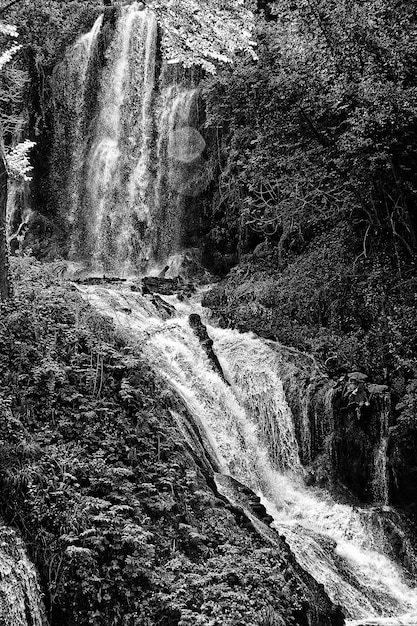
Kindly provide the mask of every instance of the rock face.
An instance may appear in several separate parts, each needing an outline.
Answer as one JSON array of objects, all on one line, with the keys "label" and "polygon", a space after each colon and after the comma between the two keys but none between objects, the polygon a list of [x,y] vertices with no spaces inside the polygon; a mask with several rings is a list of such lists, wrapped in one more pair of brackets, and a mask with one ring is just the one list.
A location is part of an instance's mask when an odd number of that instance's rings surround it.
[{"label": "rock face", "polygon": [[409,508],[417,516],[417,426],[407,429],[407,436],[391,442],[389,447],[391,482],[391,491],[392,501],[398,505]]},{"label": "rock face", "polygon": [[417,380],[414,378],[409,381],[401,402],[397,405],[395,414],[396,420],[391,432],[390,444],[388,450],[390,463],[391,483],[391,495],[394,503],[405,507],[417,518],[417,425],[416,421],[417,409]]},{"label": "rock face", "polygon": [[334,429],[332,445],[332,458],[335,476],[363,501],[389,503],[389,479],[387,453],[388,449],[389,428],[392,418],[389,391],[386,386],[367,384],[364,378],[354,379],[349,375],[338,383],[333,398],[334,420]]},{"label": "rock face", "polygon": [[341,608],[334,605],[329,609],[329,602],[322,585],[318,583],[300,567],[284,537],[269,527],[272,519],[266,512],[265,507],[261,504],[259,499],[253,491],[230,476],[215,474],[214,480],[218,491],[227,501],[239,524],[247,529],[251,534],[256,535],[264,542],[279,549],[280,555],[286,560],[286,576],[295,578],[305,594],[303,604],[295,614],[295,623],[301,626],[306,626],[317,623],[321,626],[331,625],[342,626],[345,622]]},{"label": "rock face", "polygon": [[260,497],[256,495],[254,491],[230,476],[226,476],[221,474],[216,474],[215,481],[220,493],[222,493],[222,486],[226,493],[228,491],[233,494],[233,502],[238,506],[243,507],[265,524],[269,526],[273,520],[272,516],[268,515],[264,505],[261,502]]},{"label": "rock face", "polygon": [[389,388],[384,385],[376,385],[367,382],[367,376],[359,372],[352,372],[343,376],[336,382],[330,379],[317,361],[312,357],[293,349],[271,342],[267,342],[277,353],[277,373],[282,380],[287,400],[294,417],[295,430],[302,464],[309,469],[308,482],[331,486],[337,484],[345,485],[359,500],[384,504],[389,502],[390,481],[388,457],[390,428],[393,418],[391,409]]}]

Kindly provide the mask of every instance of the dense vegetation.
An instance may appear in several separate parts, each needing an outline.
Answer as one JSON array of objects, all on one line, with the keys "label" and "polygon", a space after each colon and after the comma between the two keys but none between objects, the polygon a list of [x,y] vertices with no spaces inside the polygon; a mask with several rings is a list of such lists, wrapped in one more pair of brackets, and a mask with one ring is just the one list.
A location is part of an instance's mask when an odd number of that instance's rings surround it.
[{"label": "dense vegetation", "polygon": [[360,368],[404,392],[404,385],[416,374],[417,322],[414,310],[416,295],[416,159],[417,86],[415,76],[416,40],[413,8],[410,2],[309,0],[295,3],[284,0],[270,4],[268,18],[259,17],[257,28],[259,62],[246,59],[206,82],[207,126],[217,130],[216,154],[219,185],[213,208],[211,240],[220,252],[214,260],[221,270],[237,248],[239,264],[206,301],[229,323],[251,329],[318,355],[333,374],[341,367]]}]

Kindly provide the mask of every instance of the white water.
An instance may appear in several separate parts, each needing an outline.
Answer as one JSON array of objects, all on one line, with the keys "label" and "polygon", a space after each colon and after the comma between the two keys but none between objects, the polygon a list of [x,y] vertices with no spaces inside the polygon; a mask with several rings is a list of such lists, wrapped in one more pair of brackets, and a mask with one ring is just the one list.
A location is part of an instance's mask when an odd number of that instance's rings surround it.
[{"label": "white water", "polygon": [[[137,293],[121,292],[94,287],[81,287],[83,296],[96,308],[112,318],[120,329],[124,329],[129,340],[139,345],[146,360],[163,376],[167,383],[181,398],[202,433],[206,446],[205,453],[213,468],[231,475],[257,492],[274,518],[274,524],[281,534],[285,535],[300,564],[321,583],[334,601],[341,604],[352,624],[417,624],[417,593],[405,581],[399,567],[383,553],[384,541],[370,530],[369,518],[373,511],[336,503],[326,491],[304,487],[292,417],[277,375],[279,348],[250,335],[208,326],[215,350],[230,384],[225,384],[212,368],[206,355],[188,324],[188,313],[202,309],[178,303],[176,317],[163,320],[149,300]],[[192,436],[179,415],[174,411],[179,426],[189,441]],[[202,446],[194,441],[196,449]]]},{"label": "white water", "polygon": [[[93,63],[96,46],[103,21],[103,15],[99,15],[90,31],[81,36],[67,52],[63,62],[54,69],[54,79],[55,91],[61,91],[59,95],[55,93],[55,99],[65,99],[73,119],[71,131],[71,140],[64,132],[61,136],[62,125],[57,124],[57,141],[70,144],[73,152],[68,173],[68,210],[66,218],[74,230],[79,227],[78,222],[82,221],[82,214],[80,217],[80,206],[85,201],[82,197],[82,182],[84,162],[84,154],[87,147],[86,110],[86,99],[88,95],[88,77]],[[74,248],[75,244],[72,240],[72,254],[75,254]],[[55,106],[55,115],[59,109],[59,106]]]},{"label": "white water", "polygon": [[375,500],[382,502],[386,505],[389,500],[388,471],[387,464],[388,435],[389,429],[389,412],[388,407],[384,407],[382,418],[380,422],[380,444],[375,454],[374,467],[373,493]]},{"label": "white water", "polygon": [[[139,224],[146,230],[149,220],[148,189],[151,182],[149,161],[152,130],[152,97],[155,79],[157,25],[155,15],[147,10],[139,10],[137,3],[123,8],[112,43],[107,52],[107,65],[103,73],[99,97],[100,109],[94,132],[94,139],[88,158],[87,188],[89,195],[88,202],[91,208],[92,262],[95,267],[103,266],[107,271],[111,259],[111,266],[128,273],[134,269],[129,265],[136,249]],[[149,257],[149,249],[141,249],[141,258],[136,259],[139,265]]]},{"label": "white water", "polygon": [[155,212],[152,236],[156,260],[164,261],[171,255],[180,251],[181,245],[182,231],[184,220],[184,197],[181,193],[181,189],[188,176],[186,168],[178,157],[182,157],[180,152],[186,152],[193,162],[199,156],[193,153],[186,134],[184,138],[180,135],[190,128],[190,124],[193,114],[193,108],[198,97],[198,89],[185,89],[175,83],[163,89],[159,110],[157,154],[158,169],[155,186]]}]

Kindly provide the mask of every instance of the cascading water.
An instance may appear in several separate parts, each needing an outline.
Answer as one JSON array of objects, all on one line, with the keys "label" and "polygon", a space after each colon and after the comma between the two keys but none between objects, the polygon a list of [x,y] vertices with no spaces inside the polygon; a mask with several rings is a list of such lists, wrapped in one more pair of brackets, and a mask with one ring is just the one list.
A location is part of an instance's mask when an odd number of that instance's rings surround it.
[{"label": "cascading water", "polygon": [[180,251],[181,236],[184,220],[184,186],[192,177],[190,170],[194,168],[202,150],[200,141],[201,136],[196,130],[189,127],[194,114],[198,97],[198,89],[183,89],[175,83],[164,89],[162,96],[159,119],[157,155],[158,169],[155,191],[155,206],[154,233],[153,237],[156,259],[162,263],[172,255]]},{"label": "cascading water", "polygon": [[35,569],[29,560],[24,549],[23,543],[12,529],[0,525],[0,623],[5,626],[46,626],[46,620]]},{"label": "cascading water", "polygon": [[86,141],[84,123],[84,112],[87,84],[86,80],[90,64],[92,61],[94,49],[103,21],[103,16],[100,15],[92,27],[91,31],[82,36],[75,45],[68,60],[69,66],[73,72],[73,80],[76,88],[75,95],[76,100],[75,105],[75,123],[74,136],[75,154],[72,163],[72,170],[70,175],[71,181],[71,210],[69,216],[69,221],[74,223],[81,198],[80,194],[83,159],[86,145]]},{"label": "cascading water", "polygon": [[381,501],[384,505],[388,504],[389,498],[388,472],[387,463],[388,436],[389,428],[389,408],[384,402],[380,424],[380,443],[375,453],[374,468],[373,490],[373,494],[376,501]]},{"label": "cascading water", "polygon": [[[66,218],[76,236],[72,236],[71,247],[71,254],[76,254],[78,249],[80,233],[84,228],[85,218],[85,203],[83,182],[86,153],[88,149],[88,127],[90,119],[89,101],[90,79],[96,65],[97,47],[100,32],[103,22],[103,15],[100,15],[89,32],[81,36],[74,45],[68,50],[62,63],[54,69],[53,81],[55,121],[55,152],[65,146],[68,150],[66,169],[54,183],[60,190],[64,184],[66,193]],[[56,156],[57,160],[64,160],[59,152]],[[65,110],[68,109],[69,116]]]},{"label": "cascading water", "polygon": [[131,341],[139,344],[143,355],[163,377],[192,415],[200,436],[196,439],[175,411],[179,426],[199,454],[203,448],[210,467],[220,473],[217,481],[220,492],[225,486],[221,474],[229,474],[258,493],[274,520],[274,525],[286,538],[300,564],[323,585],[332,599],[342,605],[351,624],[406,624],[410,626],[417,623],[417,593],[406,582],[401,570],[384,552],[384,542],[368,522],[373,510],[338,503],[324,490],[304,487],[294,425],[277,372],[282,366],[278,345],[235,331],[208,327],[218,357],[229,384],[213,369],[207,355],[188,323],[188,314],[198,309],[177,302],[176,316],[162,320],[156,307],[139,294],[126,291],[120,292],[95,287],[81,287],[82,294],[91,304],[112,317],[118,327],[124,329]]},{"label": "cascading water", "polygon": [[[180,251],[187,236],[187,213],[193,214],[193,201],[207,184],[206,162],[201,156],[206,143],[198,131],[198,90],[193,88],[193,79],[161,68],[158,53],[158,27],[154,12],[136,3],[118,8],[119,15],[111,37],[111,25],[100,15],[90,32],[82,36],[68,52],[64,61],[55,71],[54,96],[56,107],[55,133],[56,137],[53,159],[57,164],[52,173],[56,199],[70,232],[69,258],[73,261],[82,261],[87,268],[94,271],[127,275],[147,272],[154,266],[163,265],[170,256]],[[68,163],[59,174],[63,144],[71,147],[65,157]]]},{"label": "cascading water", "polygon": [[149,187],[151,182],[150,167],[152,124],[151,110],[155,76],[157,24],[153,12],[138,9],[137,4],[123,8],[112,43],[107,53],[108,61],[102,77],[101,92],[99,97],[100,109],[95,127],[94,140],[88,157],[87,192],[87,204],[91,210],[90,219],[91,250],[93,266],[101,266],[106,270],[114,267],[128,272],[134,270],[130,266],[134,253],[138,267],[149,258],[150,252],[143,244],[143,235],[149,227]]}]

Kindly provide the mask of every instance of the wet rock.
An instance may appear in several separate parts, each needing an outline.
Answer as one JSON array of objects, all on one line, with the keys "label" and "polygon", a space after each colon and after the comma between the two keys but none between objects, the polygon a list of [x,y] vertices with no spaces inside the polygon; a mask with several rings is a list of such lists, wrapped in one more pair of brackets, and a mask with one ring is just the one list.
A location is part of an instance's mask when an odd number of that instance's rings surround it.
[{"label": "wet rock", "polygon": [[171,278],[159,277],[153,277],[149,276],[142,279],[142,291],[144,295],[149,294],[174,295],[181,295],[188,298],[195,290],[194,285],[188,282],[186,282],[180,277]]},{"label": "wet rock", "polygon": [[219,482],[226,484],[233,490],[234,508],[234,512],[239,512],[239,515],[244,516],[243,525],[256,531],[253,523],[245,513],[245,509],[253,514],[265,524],[269,526],[274,521],[272,516],[268,514],[263,504],[261,504],[260,499],[250,488],[229,476],[223,476],[222,479],[218,478]]},{"label": "wet rock", "polygon": [[210,284],[215,282],[219,279],[205,268],[202,262],[202,257],[201,250],[197,248],[187,250],[180,262],[175,268],[175,272],[186,281],[193,282],[202,285]]},{"label": "wet rock", "polygon": [[384,443],[389,435],[389,428],[393,419],[390,404],[389,390],[386,386],[367,384],[365,375],[354,378],[349,374],[340,380],[334,392],[332,403],[334,416],[333,447],[332,460],[335,477],[343,483],[357,496],[363,501],[383,501],[387,499],[389,490],[388,483],[389,479],[384,463],[378,463],[378,459],[387,452]]},{"label": "wet rock", "polygon": [[152,277],[144,277],[142,280],[142,286],[143,294],[152,294],[156,293],[164,295],[174,295],[180,289],[179,278]]},{"label": "wet rock", "polygon": [[170,318],[175,317],[176,313],[175,307],[164,301],[157,293],[152,296],[152,302],[157,309],[163,319],[167,319]]},{"label": "wet rock", "polygon": [[166,273],[169,269],[169,265],[166,265],[163,269],[158,275],[158,278],[165,278]]},{"label": "wet rock", "polygon": [[225,383],[229,384],[225,377],[218,358],[213,349],[213,341],[209,336],[206,327],[202,322],[200,316],[197,314],[191,314],[189,317],[189,323],[195,334],[199,340],[211,363],[213,368],[219,375]]}]

